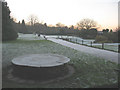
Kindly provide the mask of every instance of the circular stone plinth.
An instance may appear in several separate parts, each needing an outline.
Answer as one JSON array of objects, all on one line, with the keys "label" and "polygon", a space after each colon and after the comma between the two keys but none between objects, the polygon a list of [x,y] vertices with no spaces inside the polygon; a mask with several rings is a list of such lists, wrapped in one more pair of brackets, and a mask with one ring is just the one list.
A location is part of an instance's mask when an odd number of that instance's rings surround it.
[{"label": "circular stone plinth", "polygon": [[69,71],[65,63],[67,63],[71,60],[70,59],[64,56],[56,54],[30,54],[28,55],[20,56],[16,58],[13,59],[12,62],[13,65],[12,66],[13,70],[12,75],[16,77],[18,77],[24,80],[24,79],[27,80],[33,80],[43,82],[41,81],[46,81],[60,77],[63,77],[68,74]]},{"label": "circular stone plinth", "polygon": [[16,58],[13,59],[12,62],[14,65],[20,66],[35,67],[50,67],[59,66],[69,62],[70,60],[70,59],[62,55],[54,54],[30,54],[28,55],[20,56]]}]

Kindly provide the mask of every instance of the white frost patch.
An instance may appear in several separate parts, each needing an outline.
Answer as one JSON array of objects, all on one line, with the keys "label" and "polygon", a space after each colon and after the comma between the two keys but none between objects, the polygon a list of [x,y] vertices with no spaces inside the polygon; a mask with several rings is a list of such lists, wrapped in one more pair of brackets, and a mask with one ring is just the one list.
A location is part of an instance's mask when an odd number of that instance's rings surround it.
[{"label": "white frost patch", "polygon": [[27,40],[44,40],[43,36],[38,37],[37,33],[36,35],[34,34],[26,34],[18,33],[18,39]]}]

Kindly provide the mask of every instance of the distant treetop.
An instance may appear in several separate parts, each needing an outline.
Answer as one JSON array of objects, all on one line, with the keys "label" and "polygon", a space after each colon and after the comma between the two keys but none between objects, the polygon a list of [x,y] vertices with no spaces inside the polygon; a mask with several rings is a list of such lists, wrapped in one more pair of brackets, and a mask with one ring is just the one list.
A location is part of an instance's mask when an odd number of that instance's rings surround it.
[{"label": "distant treetop", "polygon": [[96,28],[97,24],[97,22],[91,19],[83,19],[77,23],[78,28],[83,29],[89,30],[93,28]]}]

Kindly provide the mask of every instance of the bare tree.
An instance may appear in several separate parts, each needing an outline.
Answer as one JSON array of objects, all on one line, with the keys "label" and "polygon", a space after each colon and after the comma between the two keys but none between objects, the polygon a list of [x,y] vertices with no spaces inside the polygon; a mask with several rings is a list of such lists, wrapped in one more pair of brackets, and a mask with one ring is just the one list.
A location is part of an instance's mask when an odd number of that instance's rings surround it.
[{"label": "bare tree", "polygon": [[28,21],[28,23],[31,25],[36,25],[34,24],[39,23],[39,21],[38,17],[34,15],[30,15],[28,18],[29,23]]},{"label": "bare tree", "polygon": [[57,27],[64,27],[65,25],[59,22],[59,23],[56,24]]},{"label": "bare tree", "polygon": [[96,28],[97,24],[98,23],[91,19],[82,19],[81,21],[77,23],[77,26],[81,29],[87,29],[88,30],[92,28]]},{"label": "bare tree", "polygon": [[72,26],[71,24],[70,29],[72,29],[73,31],[74,27],[73,24]]}]

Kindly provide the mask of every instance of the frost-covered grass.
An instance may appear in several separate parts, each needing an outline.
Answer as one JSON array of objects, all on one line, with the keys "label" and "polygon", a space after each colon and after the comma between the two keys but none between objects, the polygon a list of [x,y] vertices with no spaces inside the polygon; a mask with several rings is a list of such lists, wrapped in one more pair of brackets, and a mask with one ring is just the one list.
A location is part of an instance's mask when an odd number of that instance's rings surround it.
[{"label": "frost-covered grass", "polygon": [[36,35],[34,34],[26,34],[18,33],[18,38],[16,39],[25,40],[44,40],[43,35],[40,37],[38,37],[37,33]]},{"label": "frost-covered grass", "polygon": [[[112,50],[113,51],[118,52],[118,45],[104,45],[104,49],[108,50]],[[92,45],[95,47],[102,48],[102,45]]]},{"label": "frost-covered grass", "polygon": [[[33,41],[27,40],[17,40],[15,41],[4,42],[3,44],[2,49],[3,72],[3,88],[9,87],[16,88],[28,88],[26,87],[33,88],[64,88],[87,88],[97,86],[108,85],[112,84],[117,83],[118,77],[118,73],[113,69],[117,68],[117,64],[109,61],[104,60],[104,59],[93,56],[89,54],[83,53],[67,47],[54,43],[50,41],[44,40],[31,40]],[[55,82],[47,84],[30,84],[32,85],[25,84],[21,84],[14,82],[11,81],[6,78],[7,73],[10,65],[11,65],[11,60],[16,57],[26,54],[40,54],[43,53],[50,53],[63,55],[68,57],[72,60],[68,63],[71,65],[75,68],[75,73],[70,77],[58,82]]]},{"label": "frost-covered grass", "polygon": [[116,51],[118,52],[118,45],[105,45],[105,49]]}]

